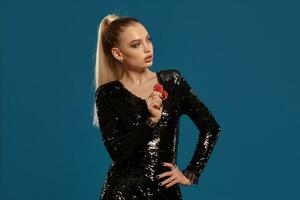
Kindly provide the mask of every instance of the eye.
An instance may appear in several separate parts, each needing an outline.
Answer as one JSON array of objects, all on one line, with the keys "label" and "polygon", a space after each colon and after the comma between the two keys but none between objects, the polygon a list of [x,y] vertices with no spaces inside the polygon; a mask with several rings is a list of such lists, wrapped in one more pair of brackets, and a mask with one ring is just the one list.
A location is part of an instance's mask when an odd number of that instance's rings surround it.
[{"label": "eye", "polygon": [[[136,43],[132,45],[133,48],[137,48],[140,44],[141,43]],[[152,40],[153,39],[149,36],[147,40],[147,41],[151,42]]]},{"label": "eye", "polygon": [[137,47],[141,44],[140,43],[136,43],[131,46],[135,48]]}]

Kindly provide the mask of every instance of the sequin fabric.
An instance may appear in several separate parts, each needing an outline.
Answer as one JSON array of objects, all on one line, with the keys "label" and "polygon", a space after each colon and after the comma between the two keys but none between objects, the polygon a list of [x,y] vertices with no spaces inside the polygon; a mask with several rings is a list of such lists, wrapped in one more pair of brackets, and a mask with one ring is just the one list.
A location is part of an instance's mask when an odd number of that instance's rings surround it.
[{"label": "sequin fabric", "polygon": [[150,127],[145,123],[150,113],[147,107],[146,101],[130,92],[119,80],[112,81],[102,85],[96,90],[95,95],[97,111],[101,134],[104,144],[112,160],[107,173],[103,186],[102,186],[99,199],[106,200],[127,200],[131,199],[164,200],[172,200],[183,199],[181,193],[180,184],[176,184],[171,187],[167,188],[157,185],[168,177],[157,179],[156,175],[170,170],[170,168],[162,166],[160,162],[169,162],[177,165],[177,150],[179,134],[179,120],[181,115],[185,114],[189,116],[199,130],[199,136],[195,150],[188,165],[182,171],[185,176],[191,180],[193,184],[198,184],[198,179],[207,163],[213,149],[220,133],[220,127],[211,113],[201,100],[197,96],[185,79],[177,69],[167,69],[156,72],[158,82],[163,85],[164,89],[169,93],[168,97],[163,103],[163,109],[161,117],[157,124],[153,127]]}]

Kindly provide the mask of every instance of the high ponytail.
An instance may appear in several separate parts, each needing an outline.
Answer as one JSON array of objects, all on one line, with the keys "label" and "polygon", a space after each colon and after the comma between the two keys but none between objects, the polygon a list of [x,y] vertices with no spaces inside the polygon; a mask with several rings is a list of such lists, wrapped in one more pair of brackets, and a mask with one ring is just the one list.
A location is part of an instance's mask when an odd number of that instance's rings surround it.
[{"label": "high ponytail", "polygon": [[[104,17],[100,23],[98,30],[98,34],[96,51],[95,68],[95,75],[94,86],[95,84],[94,93],[102,85],[106,83],[120,78],[121,71],[120,65],[118,60],[114,58],[111,52],[112,47],[116,46],[118,43],[118,37],[120,33],[124,28],[133,23],[139,22],[136,18],[128,17],[121,17],[115,14],[109,14]],[[93,117],[93,124],[95,127],[99,127],[97,112],[96,102],[94,102]]]}]

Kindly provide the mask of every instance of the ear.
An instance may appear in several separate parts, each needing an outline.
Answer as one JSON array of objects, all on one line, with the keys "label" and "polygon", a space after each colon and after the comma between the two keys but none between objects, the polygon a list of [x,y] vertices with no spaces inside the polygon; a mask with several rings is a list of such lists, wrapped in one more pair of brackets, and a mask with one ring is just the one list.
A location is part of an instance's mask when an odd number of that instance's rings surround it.
[{"label": "ear", "polygon": [[115,47],[114,46],[111,50],[112,54],[116,59],[120,61],[121,60],[123,60],[123,56],[119,48]]}]

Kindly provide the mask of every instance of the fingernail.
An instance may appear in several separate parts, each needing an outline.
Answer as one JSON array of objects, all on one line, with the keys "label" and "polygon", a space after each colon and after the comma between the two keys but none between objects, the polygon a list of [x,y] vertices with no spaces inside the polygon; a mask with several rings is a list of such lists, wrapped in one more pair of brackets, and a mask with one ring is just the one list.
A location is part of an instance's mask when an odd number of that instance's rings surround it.
[{"label": "fingernail", "polygon": [[163,184],[161,182],[157,185],[161,186]]},{"label": "fingernail", "polygon": [[161,165],[163,166],[164,164],[162,161]]},{"label": "fingernail", "polygon": [[159,175],[157,175],[156,178],[159,178]]}]

